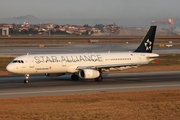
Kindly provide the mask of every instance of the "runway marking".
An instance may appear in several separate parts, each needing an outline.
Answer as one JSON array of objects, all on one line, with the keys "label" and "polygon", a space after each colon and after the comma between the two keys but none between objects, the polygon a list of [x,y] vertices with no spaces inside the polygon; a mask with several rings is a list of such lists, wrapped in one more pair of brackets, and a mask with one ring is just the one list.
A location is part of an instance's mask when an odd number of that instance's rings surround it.
[{"label": "runway marking", "polygon": [[88,89],[82,89],[68,90],[63,90],[49,91],[43,91],[29,92],[25,92],[11,93],[0,93],[0,96],[11,95],[18,95],[31,94],[35,94],[50,93],[56,93],[60,92],[58,93],[67,92],[72,92],[85,91],[89,91],[104,90],[109,90],[124,89],[131,89],[146,88],[154,88],[152,87],[156,88],[169,87],[180,87],[180,84],[175,84],[177,85],[162,85],[148,86],[142,86],[128,87],[122,87],[108,88],[102,88]]}]

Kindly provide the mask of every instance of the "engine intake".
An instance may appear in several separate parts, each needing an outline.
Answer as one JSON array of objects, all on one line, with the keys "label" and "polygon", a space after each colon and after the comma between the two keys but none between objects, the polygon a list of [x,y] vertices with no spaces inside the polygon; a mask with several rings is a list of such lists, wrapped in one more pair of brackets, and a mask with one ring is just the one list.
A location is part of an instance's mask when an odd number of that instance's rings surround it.
[{"label": "engine intake", "polygon": [[84,69],[79,71],[79,76],[85,79],[93,79],[99,77],[100,75],[99,71],[91,69]]}]

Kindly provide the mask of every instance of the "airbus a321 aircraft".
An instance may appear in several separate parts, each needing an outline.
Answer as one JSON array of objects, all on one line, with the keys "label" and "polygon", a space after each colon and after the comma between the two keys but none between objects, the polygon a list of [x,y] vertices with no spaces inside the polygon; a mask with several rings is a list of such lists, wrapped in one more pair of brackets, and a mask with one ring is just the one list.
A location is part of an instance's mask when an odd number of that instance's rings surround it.
[{"label": "airbus a321 aircraft", "polygon": [[147,64],[152,61],[156,59],[159,55],[152,52],[155,34],[156,30],[156,26],[151,26],[145,37],[143,39],[138,48],[133,52],[116,52],[94,53],[89,53],[67,54],[39,54],[25,55],[19,56],[12,60],[12,62],[7,65],[6,69],[10,72],[20,74],[24,74],[25,78],[24,83],[28,83],[28,79],[31,73],[32,74],[44,74],[47,76],[60,76],[65,74],[68,73],[72,74],[71,79],[74,80],[78,80],[80,75],[81,78],[88,79],[95,79],[95,81],[101,81],[103,80],[102,75],[103,70],[116,69],[127,68],[131,68],[140,65]]}]

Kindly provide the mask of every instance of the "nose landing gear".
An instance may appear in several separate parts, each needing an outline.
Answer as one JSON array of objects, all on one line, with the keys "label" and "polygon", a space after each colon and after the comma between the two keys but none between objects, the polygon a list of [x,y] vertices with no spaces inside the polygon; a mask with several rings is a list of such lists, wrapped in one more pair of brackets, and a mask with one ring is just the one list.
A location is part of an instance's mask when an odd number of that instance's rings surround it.
[{"label": "nose landing gear", "polygon": [[29,74],[25,74],[25,78],[24,83],[28,83],[30,81],[28,80],[30,75]]}]

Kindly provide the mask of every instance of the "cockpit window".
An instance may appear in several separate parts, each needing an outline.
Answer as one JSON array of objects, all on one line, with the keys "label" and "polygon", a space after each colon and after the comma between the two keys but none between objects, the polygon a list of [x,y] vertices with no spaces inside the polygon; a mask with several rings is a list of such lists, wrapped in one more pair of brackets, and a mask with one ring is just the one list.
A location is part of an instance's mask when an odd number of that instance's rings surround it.
[{"label": "cockpit window", "polygon": [[24,63],[24,61],[22,60],[13,60],[12,63]]},{"label": "cockpit window", "polygon": [[17,63],[17,60],[14,60],[11,62],[16,63]]}]

